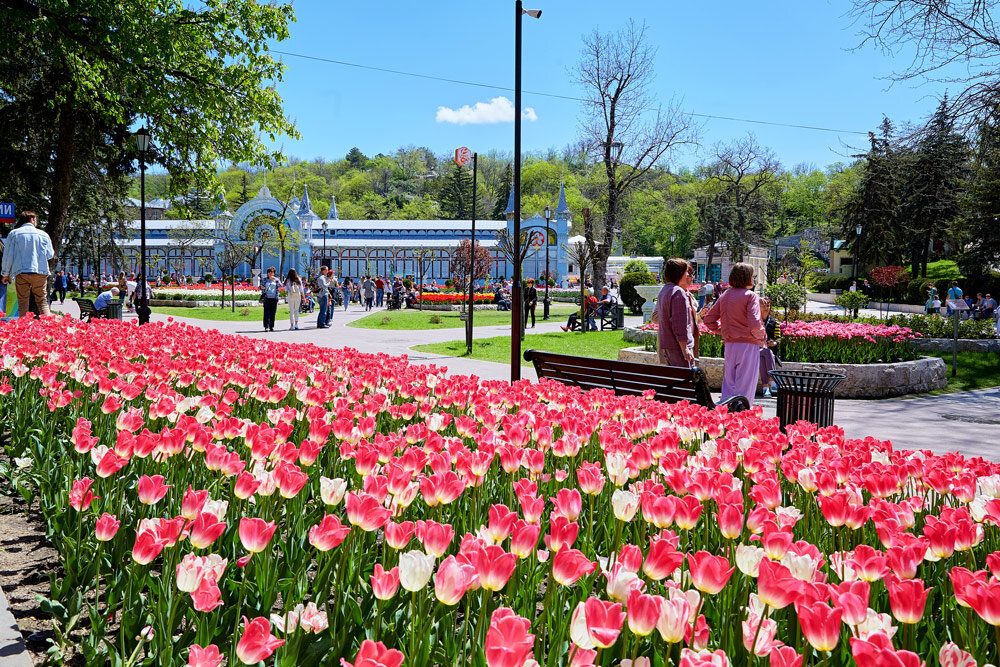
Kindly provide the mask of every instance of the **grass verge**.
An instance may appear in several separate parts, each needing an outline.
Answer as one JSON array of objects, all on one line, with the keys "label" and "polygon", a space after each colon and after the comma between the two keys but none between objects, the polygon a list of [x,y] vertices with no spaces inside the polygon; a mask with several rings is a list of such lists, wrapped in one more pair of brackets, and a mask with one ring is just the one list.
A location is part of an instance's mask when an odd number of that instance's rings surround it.
[{"label": "grass verge", "polygon": [[928,393],[933,395],[990,388],[996,386],[1000,386],[1000,355],[991,352],[961,351],[958,354],[958,369],[956,377],[952,377],[952,354],[948,352],[926,352],[926,356],[935,356],[943,359],[947,366],[947,376],[948,384],[946,388],[935,390]]},{"label": "grass verge", "polygon": [[[407,309],[395,311],[378,311],[348,324],[347,326],[361,328],[391,330],[407,330],[464,328],[465,322],[461,321],[459,311],[425,311]],[[503,312],[488,310],[475,312],[473,321],[476,327],[487,326],[510,325],[512,314],[508,311]],[[577,308],[571,304],[551,304],[550,317],[555,320],[564,320]],[[541,321],[542,308],[540,304],[536,311],[536,322]]]},{"label": "grass verge", "polygon": [[[527,334],[522,344],[522,350],[535,349],[565,354],[617,360],[618,352],[622,348],[635,346],[635,343],[623,341],[622,331],[606,331],[604,332],[561,332],[538,334]],[[465,340],[460,340],[414,346],[414,350],[456,357],[460,357],[502,363],[510,363],[510,336],[505,336],[473,340],[473,354],[468,356]],[[532,365],[522,359],[522,366]]]}]

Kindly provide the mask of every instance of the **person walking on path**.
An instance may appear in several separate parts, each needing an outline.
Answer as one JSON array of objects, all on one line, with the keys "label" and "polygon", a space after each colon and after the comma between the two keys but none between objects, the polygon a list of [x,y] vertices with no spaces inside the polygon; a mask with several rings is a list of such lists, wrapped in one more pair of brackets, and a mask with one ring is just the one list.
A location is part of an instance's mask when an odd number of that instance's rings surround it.
[{"label": "person walking on path", "polygon": [[380,308],[384,306],[385,283],[381,275],[376,277],[375,284],[375,306]]},{"label": "person walking on path", "polygon": [[300,278],[294,268],[290,268],[287,274],[285,282],[286,299],[289,308],[290,330],[298,330],[299,315],[303,296],[303,286]]},{"label": "person walking on path", "polygon": [[688,288],[692,285],[694,271],[688,262],[682,259],[669,259],[664,266],[665,281],[658,294],[656,308],[658,323],[658,341],[657,350],[659,363],[670,366],[681,367],[692,367],[696,357],[697,319],[688,294]]},{"label": "person walking on path", "polygon": [[361,290],[364,298],[364,306],[366,311],[371,311],[374,306],[375,294],[375,283],[371,280],[370,276],[365,276],[361,286]]},{"label": "person walking on path", "polygon": [[30,316],[29,303],[33,295],[40,314],[45,316],[50,314],[47,295],[47,282],[49,274],[48,261],[54,257],[54,251],[49,234],[36,228],[36,214],[31,211],[26,211],[21,214],[21,225],[10,233],[7,238],[0,270],[0,279],[5,285],[13,280],[17,296],[19,317]]},{"label": "person walking on path", "polygon": [[[707,279],[701,286],[698,291],[698,311],[700,312],[705,306],[706,302],[710,301],[711,298],[714,293],[714,285]],[[693,275],[692,280],[693,282]]]},{"label": "person walking on path", "polygon": [[59,297],[60,304],[64,303],[68,287],[68,279],[64,270],[60,270],[54,279],[54,296]]},{"label": "person walking on path", "polygon": [[527,281],[527,287],[524,294],[524,325],[527,326],[527,322],[530,314],[531,324],[531,328],[535,328],[536,310],[538,297],[534,279],[530,277]]},{"label": "person walking on path", "polygon": [[959,300],[963,297],[963,291],[958,285],[958,281],[952,281],[951,287],[947,290],[946,300],[947,308],[946,312],[948,317],[952,316],[954,312],[951,306],[952,302]]},{"label": "person walking on path", "polygon": [[274,332],[275,318],[279,295],[280,282],[275,276],[277,270],[273,267],[269,267],[265,279],[261,281],[260,287],[261,293],[261,301],[263,305],[263,326],[265,331]]},{"label": "person walking on path", "polygon": [[754,269],[750,264],[738,263],[732,267],[729,277],[730,287],[715,303],[703,319],[708,331],[722,335],[725,345],[724,356],[724,371],[721,400],[725,401],[735,396],[745,396],[752,406],[759,378],[760,348],[766,344],[766,333],[761,318],[760,299],[752,290],[754,283]]},{"label": "person walking on path", "polygon": [[329,270],[327,266],[321,266],[318,274],[314,280],[314,289],[319,306],[319,310],[317,320],[317,328],[326,328],[327,314],[328,309],[332,310],[331,295],[327,283],[327,274]]},{"label": "person walking on path", "polygon": [[779,362],[775,352],[780,336],[780,327],[776,320],[771,315],[771,299],[765,298],[760,301],[761,318],[764,325],[766,336],[766,343],[760,350],[760,381],[764,397],[770,397],[772,389],[772,379],[769,372],[775,369]]},{"label": "person walking on path", "polygon": [[349,277],[344,277],[342,285],[342,290],[344,306],[344,310],[347,311],[351,298],[352,289],[353,285]]}]

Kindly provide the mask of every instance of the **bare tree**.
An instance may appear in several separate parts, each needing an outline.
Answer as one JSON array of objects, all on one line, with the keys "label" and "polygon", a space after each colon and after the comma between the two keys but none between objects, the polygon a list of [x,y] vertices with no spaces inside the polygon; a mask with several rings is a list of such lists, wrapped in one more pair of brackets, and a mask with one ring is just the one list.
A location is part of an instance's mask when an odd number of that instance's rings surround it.
[{"label": "bare tree", "polygon": [[583,46],[576,72],[576,81],[585,91],[584,113],[580,128],[590,151],[599,154],[603,162],[606,181],[603,230],[600,234],[592,222],[585,224],[584,235],[593,258],[593,277],[596,284],[604,283],[607,259],[621,232],[624,221],[619,207],[624,195],[653,167],[662,161],[677,146],[696,142],[696,134],[690,115],[683,113],[673,101],[665,107],[657,104],[649,90],[655,79],[653,66],[656,50],[647,43],[646,26],[631,21],[621,31],[602,34],[597,30],[583,38]]},{"label": "bare tree", "polygon": [[[532,251],[526,232],[522,232],[519,247],[519,253],[515,255],[514,246],[514,237],[506,228],[497,232],[497,246],[508,261],[513,265],[522,266],[527,256]],[[512,289],[512,295],[518,295],[518,301],[511,304],[511,309],[520,308],[519,312],[523,313],[523,289]],[[524,318],[520,317],[520,340],[524,340]]]},{"label": "bare tree", "polygon": [[586,332],[588,329],[586,284],[584,278],[586,271],[592,267],[595,259],[589,243],[577,243],[567,244],[563,246],[569,262],[579,267],[580,305],[580,321],[582,324],[582,331]]},{"label": "bare tree", "polygon": [[890,76],[896,82],[920,79],[959,85],[962,91],[953,98],[950,111],[965,119],[967,126],[991,110],[1000,91],[1000,33],[991,12],[995,3],[982,0],[854,0],[853,18],[861,25],[862,40],[858,47],[872,44],[891,55],[906,51],[913,53],[909,65]]},{"label": "bare tree", "polygon": [[194,248],[197,242],[204,239],[208,236],[208,228],[204,221],[200,220],[187,220],[167,231],[167,235],[172,241],[175,247],[179,248],[181,253],[181,269],[179,272],[183,278],[185,274],[184,268],[185,264],[184,260],[190,250],[192,260],[192,271],[194,271],[193,263],[194,255]]}]

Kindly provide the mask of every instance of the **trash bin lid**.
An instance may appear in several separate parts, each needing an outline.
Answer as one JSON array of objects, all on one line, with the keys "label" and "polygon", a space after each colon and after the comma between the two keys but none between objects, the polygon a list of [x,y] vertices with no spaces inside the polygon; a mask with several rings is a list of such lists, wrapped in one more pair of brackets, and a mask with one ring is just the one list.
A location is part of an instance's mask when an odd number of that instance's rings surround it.
[{"label": "trash bin lid", "polygon": [[771,371],[770,374],[778,388],[801,391],[830,391],[847,377],[843,374],[821,371],[785,370],[787,371]]}]

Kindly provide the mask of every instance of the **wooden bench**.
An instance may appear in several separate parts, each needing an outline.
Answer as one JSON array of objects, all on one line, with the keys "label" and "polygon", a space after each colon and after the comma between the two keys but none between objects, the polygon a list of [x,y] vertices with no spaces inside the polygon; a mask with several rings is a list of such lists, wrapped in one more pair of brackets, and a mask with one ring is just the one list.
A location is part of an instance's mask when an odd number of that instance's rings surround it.
[{"label": "wooden bench", "polygon": [[95,308],[94,301],[90,299],[73,297],[73,301],[77,303],[80,309],[80,319],[89,322],[93,319],[106,319],[107,315],[106,311],[102,311]]},{"label": "wooden bench", "polygon": [[623,323],[624,313],[624,305],[617,303],[613,303],[607,311],[600,311],[599,314],[601,318],[600,327],[602,331],[607,328],[613,330],[619,330],[619,323]]},{"label": "wooden bench", "polygon": [[600,359],[553,353],[531,349],[524,351],[524,358],[534,364],[538,378],[549,378],[587,390],[598,389],[610,389],[618,396],[641,395],[648,390],[653,390],[655,399],[669,403],[687,401],[698,404],[710,409],[723,405],[727,406],[730,412],[739,412],[750,408],[750,404],[746,397],[736,396],[717,404],[713,401],[705,372],[699,368],[688,368]]}]

